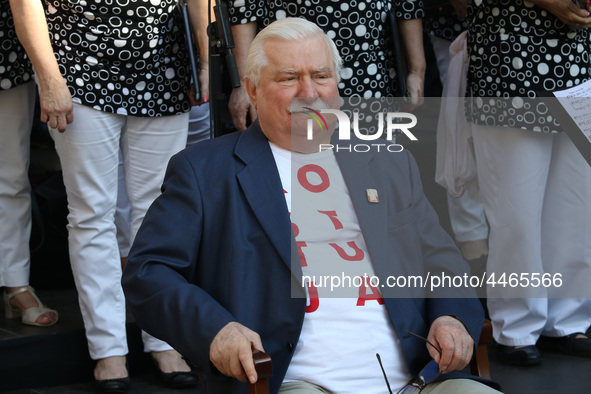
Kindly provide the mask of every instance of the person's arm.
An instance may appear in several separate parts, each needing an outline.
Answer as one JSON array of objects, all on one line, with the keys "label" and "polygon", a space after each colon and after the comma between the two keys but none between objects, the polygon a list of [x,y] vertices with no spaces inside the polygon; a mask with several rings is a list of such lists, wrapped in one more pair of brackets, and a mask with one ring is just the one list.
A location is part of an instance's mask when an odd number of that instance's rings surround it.
[{"label": "person's arm", "polygon": [[410,19],[406,20],[402,19],[398,21],[401,37],[403,42],[408,65],[407,88],[408,92],[406,92],[410,100],[411,106],[420,106],[424,100],[424,88],[426,64],[425,55],[423,45],[423,40],[422,19]]},{"label": "person's arm", "polygon": [[[208,0],[186,0],[193,29],[199,50],[200,62],[200,67],[198,75],[202,102],[205,103],[209,101],[209,41],[207,33],[207,28],[209,20],[210,11],[208,8]],[[212,22],[215,18],[212,11],[211,13]]]},{"label": "person's arm", "polygon": [[73,122],[73,106],[71,94],[61,74],[52,49],[43,7],[40,0],[9,0],[14,19],[16,32],[32,63],[39,83],[40,91],[40,108],[41,112],[40,121],[48,123],[49,127],[56,128],[63,133],[66,129],[66,124]]},{"label": "person's arm", "polygon": [[218,287],[208,281],[209,291],[194,283],[200,271],[206,269],[199,264],[216,263],[209,261],[203,262],[199,256],[203,251],[203,193],[199,187],[195,171],[182,152],[172,157],[166,173],[161,195],[152,204],[137,234],[122,276],[122,285],[129,307],[136,319],[138,325],[151,334],[166,341],[179,352],[208,372],[212,364],[220,372],[243,381],[257,379],[252,358],[252,349],[264,350],[259,335],[243,325],[236,322],[236,318],[210,294]]},{"label": "person's arm", "polygon": [[247,22],[249,23],[234,25],[231,27],[235,45],[234,52],[237,68],[241,83],[241,86],[233,89],[229,101],[228,106],[234,126],[239,130],[245,130],[247,116],[250,116],[250,120],[253,121],[256,119],[256,111],[249,98],[244,86],[244,80],[246,69],[246,61],[249,48],[257,32],[257,22]]}]

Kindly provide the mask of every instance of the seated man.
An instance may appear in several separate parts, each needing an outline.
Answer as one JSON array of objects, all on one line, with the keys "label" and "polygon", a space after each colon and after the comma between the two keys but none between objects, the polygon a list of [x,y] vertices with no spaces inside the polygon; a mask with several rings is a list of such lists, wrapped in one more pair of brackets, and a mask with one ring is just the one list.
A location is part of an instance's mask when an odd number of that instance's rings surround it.
[{"label": "seated man", "polygon": [[[472,290],[461,289],[462,298],[422,297],[414,298],[386,297],[386,290],[364,280],[358,283],[355,297],[316,298],[317,283],[302,278],[325,271],[325,259],[376,279],[400,272],[444,272],[448,275],[460,275],[469,268],[443,229],[422,191],[416,162],[407,151],[382,154],[318,151],[319,144],[330,144],[335,121],[316,131],[311,141],[301,128],[292,129],[292,120],[305,124],[306,112],[334,106],[341,60],[332,41],[315,25],[302,19],[288,18],[273,23],[258,34],[249,51],[245,85],[260,118],[247,130],[204,142],[179,153],[170,162],[161,196],[152,205],[135,240],[123,277],[123,286],[131,309],[140,327],[171,345],[202,369],[206,393],[247,393],[246,381],[255,382],[257,377],[252,358],[252,349],[262,349],[272,357],[274,372],[269,384],[272,393],[385,393],[385,374],[396,392],[433,359],[442,373],[424,392],[484,393],[497,391],[458,372],[468,364],[483,323],[483,312]],[[413,335],[427,337],[429,344]],[[291,104],[297,96],[301,105]]]}]

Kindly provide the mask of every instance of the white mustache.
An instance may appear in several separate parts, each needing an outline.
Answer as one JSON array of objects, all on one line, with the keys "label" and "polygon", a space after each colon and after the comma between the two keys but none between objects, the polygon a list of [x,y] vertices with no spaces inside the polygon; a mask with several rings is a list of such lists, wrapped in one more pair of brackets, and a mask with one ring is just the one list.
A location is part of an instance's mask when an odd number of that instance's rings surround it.
[{"label": "white mustache", "polygon": [[320,99],[319,99],[311,103],[305,103],[298,101],[293,101],[288,109],[289,113],[295,113],[308,112],[311,110],[319,111],[323,109],[330,109],[330,106]]}]

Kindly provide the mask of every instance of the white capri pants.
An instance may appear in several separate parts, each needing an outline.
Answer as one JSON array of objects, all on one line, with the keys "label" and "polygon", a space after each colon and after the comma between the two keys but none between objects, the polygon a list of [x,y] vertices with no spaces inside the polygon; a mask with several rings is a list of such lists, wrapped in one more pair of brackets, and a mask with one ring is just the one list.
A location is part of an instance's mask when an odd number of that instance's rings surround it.
[{"label": "white capri pants", "polygon": [[2,130],[2,141],[0,145],[0,281],[0,287],[18,287],[28,285],[29,281],[30,262],[29,243],[31,228],[30,186],[28,175],[30,152],[30,139],[36,91],[36,87],[34,81],[8,90],[0,90],[0,122]]},{"label": "white capri pants", "polygon": [[591,168],[565,133],[547,134],[511,128],[473,125],[473,134],[480,191],[490,228],[487,272],[527,274],[561,274],[564,282],[560,288],[541,286],[528,292],[528,298],[520,295],[526,293],[519,287],[516,291],[498,286],[494,289],[488,288],[488,306],[493,326],[493,336],[498,343],[509,346],[534,345],[540,335],[562,336],[585,331],[591,323],[591,299],[579,296],[588,291],[591,283]]},{"label": "white capri pants", "polygon": [[[68,222],[70,258],[86,332],[91,358],[96,360],[114,356],[122,356],[128,353],[125,325],[126,320],[125,301],[121,285],[121,262],[117,243],[114,219],[118,188],[118,167],[120,149],[123,157],[126,190],[131,206],[131,235],[133,239],[149,206],[159,194],[167,163],[172,155],[184,148],[187,136],[188,114],[162,117],[140,117],[112,114],[74,103],[74,121],[63,134],[54,129],[50,130],[61,162],[68,200]],[[166,343],[143,333],[145,351],[162,351],[172,349]]]}]

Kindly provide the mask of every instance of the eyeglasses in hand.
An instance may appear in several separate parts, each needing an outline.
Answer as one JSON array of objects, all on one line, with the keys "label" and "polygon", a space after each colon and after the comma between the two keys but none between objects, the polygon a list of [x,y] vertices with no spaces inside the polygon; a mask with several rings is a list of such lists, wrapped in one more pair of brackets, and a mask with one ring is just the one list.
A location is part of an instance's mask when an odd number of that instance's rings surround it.
[{"label": "eyeglasses in hand", "polygon": [[[441,374],[438,364],[433,359],[420,371],[417,378],[413,378],[402,388],[396,394],[408,394],[419,393],[429,384],[436,380]],[[440,355],[442,354],[440,349],[439,349],[424,337],[407,330],[406,332],[411,335],[422,340],[429,345],[438,351]],[[375,354],[379,363],[387,385],[389,393],[393,394],[380,358],[379,354]]]}]

